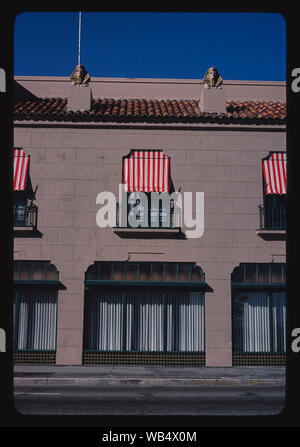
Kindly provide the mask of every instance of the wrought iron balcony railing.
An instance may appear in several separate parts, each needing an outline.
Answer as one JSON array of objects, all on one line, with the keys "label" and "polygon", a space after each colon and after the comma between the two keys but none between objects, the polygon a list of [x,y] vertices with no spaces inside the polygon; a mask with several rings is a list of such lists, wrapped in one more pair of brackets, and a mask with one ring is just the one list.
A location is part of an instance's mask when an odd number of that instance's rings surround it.
[{"label": "wrought iron balcony railing", "polygon": [[286,230],[286,208],[285,204],[280,202],[273,201],[268,203],[264,205],[259,205],[259,212],[260,230]]},{"label": "wrought iron balcony railing", "polygon": [[32,204],[28,205],[22,204],[16,204],[14,205],[13,216],[13,221],[14,227],[19,227],[36,228],[37,226],[38,208],[36,205]]},{"label": "wrought iron balcony railing", "polygon": [[170,209],[159,209],[150,208],[148,211],[147,226],[146,224],[146,220],[144,216],[143,210],[141,210],[138,216],[135,216],[135,220],[141,223],[136,227],[130,226],[130,210],[129,210],[125,219],[121,219],[121,208],[118,202],[117,204],[116,211],[116,228],[134,228],[138,229],[143,228],[164,229],[162,228],[171,229],[181,229],[181,209],[171,206]]}]

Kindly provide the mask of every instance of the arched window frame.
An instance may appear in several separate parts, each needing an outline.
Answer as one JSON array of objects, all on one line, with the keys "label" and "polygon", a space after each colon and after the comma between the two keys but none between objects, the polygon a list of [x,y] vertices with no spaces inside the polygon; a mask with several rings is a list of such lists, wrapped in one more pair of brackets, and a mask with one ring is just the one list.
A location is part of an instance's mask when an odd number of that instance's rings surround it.
[{"label": "arched window frame", "polygon": [[[13,264],[14,270],[13,274],[14,278],[13,284],[14,294],[14,351],[17,352],[23,351],[36,352],[56,352],[57,325],[58,307],[58,290],[66,288],[59,282],[59,272],[56,266],[49,261],[39,260],[15,260]],[[20,305],[22,293],[26,294],[32,290],[34,297],[37,292],[47,292],[47,289],[54,298],[56,308],[55,313],[55,319],[53,326],[55,333],[52,338],[54,341],[54,345],[53,349],[38,349],[38,350],[29,348],[27,349],[19,348],[19,319]]]},{"label": "arched window frame", "polygon": [[[286,263],[272,263],[242,263],[234,269],[231,275],[232,301],[232,317],[233,355],[260,355],[264,354],[273,355],[284,354],[285,352],[279,352],[274,349],[277,343],[275,335],[274,326],[273,317],[272,313],[275,305],[275,296],[281,293],[285,293],[286,287]],[[244,351],[234,347],[242,346],[243,344],[241,337],[239,326],[235,324],[237,316],[235,308],[239,294],[244,295],[248,292],[251,295],[262,292],[267,297],[268,303],[268,332],[270,337],[269,341],[270,345],[269,351],[260,352],[255,350],[251,351],[246,350]],[[250,331],[247,337],[253,338]],[[285,338],[285,333],[281,334]]]}]

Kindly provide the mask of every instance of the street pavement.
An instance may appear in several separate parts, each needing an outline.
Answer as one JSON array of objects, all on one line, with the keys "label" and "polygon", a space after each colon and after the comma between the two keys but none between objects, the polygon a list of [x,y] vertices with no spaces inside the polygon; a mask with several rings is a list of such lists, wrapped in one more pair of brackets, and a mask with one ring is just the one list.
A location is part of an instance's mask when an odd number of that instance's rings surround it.
[{"label": "street pavement", "polygon": [[241,384],[248,385],[252,384],[277,385],[285,386],[285,375],[286,371],[285,367],[263,366],[259,367],[255,366],[251,367],[208,367],[152,366],[140,365],[136,366],[118,365],[81,365],[77,366],[49,365],[15,365],[14,370],[14,385],[35,385],[39,384],[66,385],[120,385],[118,384],[161,385],[176,386],[180,384],[199,384],[207,385],[211,384],[236,385]]},{"label": "street pavement", "polygon": [[259,415],[271,415],[278,414],[283,410],[285,402],[285,388],[280,386],[250,385],[252,386],[236,385],[199,386],[192,384],[174,386],[156,385],[157,386],[121,385],[115,386],[108,385],[104,387],[92,386],[46,386],[16,387],[14,398],[14,404],[17,411],[22,414],[47,415],[78,415],[82,416],[89,415],[157,416],[209,415],[236,415],[240,416]]},{"label": "street pavement", "polygon": [[283,410],[285,402],[285,367],[176,367],[156,366],[88,365],[76,366],[16,365],[14,369],[14,402],[16,410],[22,414],[61,415],[173,415],[269,415],[278,414]]}]

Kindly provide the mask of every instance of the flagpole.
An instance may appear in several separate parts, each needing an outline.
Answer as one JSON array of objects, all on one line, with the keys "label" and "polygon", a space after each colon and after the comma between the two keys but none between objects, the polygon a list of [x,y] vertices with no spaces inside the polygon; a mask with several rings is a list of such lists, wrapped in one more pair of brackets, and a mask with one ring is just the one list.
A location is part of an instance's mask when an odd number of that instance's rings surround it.
[{"label": "flagpole", "polygon": [[80,63],[80,52],[81,36],[81,12],[79,12],[79,27],[78,36],[79,34],[78,41],[78,66]]}]

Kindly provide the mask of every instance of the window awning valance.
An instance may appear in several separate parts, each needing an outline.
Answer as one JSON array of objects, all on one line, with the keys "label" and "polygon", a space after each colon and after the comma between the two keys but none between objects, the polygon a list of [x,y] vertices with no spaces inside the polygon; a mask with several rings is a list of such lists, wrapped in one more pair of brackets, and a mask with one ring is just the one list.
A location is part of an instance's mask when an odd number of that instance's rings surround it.
[{"label": "window awning valance", "polygon": [[158,151],[133,151],[127,156],[123,158],[123,182],[125,191],[132,192],[170,192],[170,157],[157,150]]},{"label": "window awning valance", "polygon": [[191,285],[206,286],[205,279],[205,274],[201,267],[192,262],[128,262],[116,261],[112,262],[108,261],[96,261],[91,265],[87,269],[85,276],[85,282],[89,285],[94,284],[100,284],[115,285],[119,283],[125,285],[126,283],[140,285],[171,285]]},{"label": "window awning valance", "polygon": [[14,151],[14,179],[13,190],[16,191],[25,191],[27,182],[29,167],[30,156],[25,153],[22,149],[19,149],[15,148]]},{"label": "window awning valance", "polygon": [[263,160],[263,172],[265,183],[265,194],[286,194],[286,153],[282,152],[274,152],[269,154],[269,156]]}]

